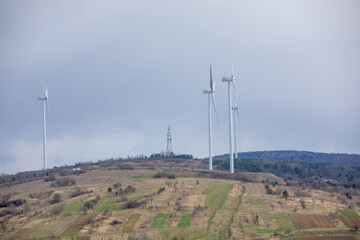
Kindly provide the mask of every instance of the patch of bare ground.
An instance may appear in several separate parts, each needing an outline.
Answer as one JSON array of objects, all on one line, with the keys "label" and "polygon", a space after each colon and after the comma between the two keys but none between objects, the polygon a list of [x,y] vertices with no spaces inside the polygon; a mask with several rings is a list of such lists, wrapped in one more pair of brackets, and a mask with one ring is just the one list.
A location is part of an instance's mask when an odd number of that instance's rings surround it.
[{"label": "patch of bare ground", "polygon": [[132,214],[128,221],[126,223],[123,229],[123,231],[132,231],[135,225],[139,219],[141,215],[142,214],[135,213],[137,214]]},{"label": "patch of bare ground", "polygon": [[340,218],[345,225],[350,228],[360,228],[360,219],[358,217],[354,216],[340,216]]},{"label": "patch of bare ground", "polygon": [[212,189],[213,188],[209,188],[205,189],[202,193],[202,194],[207,195]]},{"label": "patch of bare ground", "polygon": [[290,217],[295,227],[299,229],[300,228],[333,228],[337,227],[334,224],[328,216],[315,215],[293,214],[289,214]]},{"label": "patch of bare ground", "polygon": [[58,237],[56,238],[46,238],[41,240],[61,240],[64,238]]},{"label": "patch of bare ground", "polygon": [[75,221],[79,216],[77,215],[69,215],[71,216],[67,216],[64,221],[60,222],[62,223],[60,224],[52,230],[52,234],[54,234],[56,236],[61,235],[61,233],[62,233],[69,227],[71,223]]},{"label": "patch of bare ground", "polygon": [[64,235],[73,235],[77,234],[80,230],[88,221],[96,216],[96,214],[90,214],[81,217],[72,224],[63,234]]},{"label": "patch of bare ground", "polygon": [[129,238],[129,234],[127,233],[119,233],[115,235],[103,234],[94,234],[91,236],[91,240],[128,240]]},{"label": "patch of bare ground", "polygon": [[317,232],[305,233],[301,234],[301,236],[293,238],[290,239],[294,240],[355,240],[354,236],[356,233],[357,232],[345,231],[329,231],[327,232],[323,231],[321,232]]},{"label": "patch of bare ground", "polygon": [[20,238],[23,234],[29,230],[29,228],[22,228],[16,232],[9,238],[14,239]]}]

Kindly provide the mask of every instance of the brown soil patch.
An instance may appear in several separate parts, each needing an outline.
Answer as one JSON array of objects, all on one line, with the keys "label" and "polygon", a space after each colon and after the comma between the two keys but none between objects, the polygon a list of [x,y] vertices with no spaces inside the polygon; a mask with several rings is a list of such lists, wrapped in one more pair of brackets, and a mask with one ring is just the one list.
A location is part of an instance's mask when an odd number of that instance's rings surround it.
[{"label": "brown soil patch", "polygon": [[212,189],[213,188],[208,188],[201,194],[207,195]]},{"label": "brown soil patch", "polygon": [[360,219],[358,217],[354,216],[340,216],[340,218],[344,224],[348,227],[353,228],[357,227],[358,229],[360,226]]},{"label": "brown soil patch", "polygon": [[96,214],[90,214],[81,217],[72,224],[63,234],[64,235],[74,235],[78,233],[81,228],[85,225],[86,225],[87,221],[96,216]]},{"label": "brown soil patch", "polygon": [[123,229],[123,231],[132,231],[136,223],[139,219],[141,215],[142,214],[134,214],[132,215],[131,216],[129,220],[128,220]]},{"label": "brown soil patch", "polygon": [[29,230],[29,228],[23,228],[17,231],[17,232],[12,235],[11,239],[16,239],[21,237],[25,232]]},{"label": "brown soil patch", "polygon": [[44,240],[62,240],[62,238],[60,237],[56,238],[51,238],[41,239]]},{"label": "brown soil patch", "polygon": [[355,240],[357,239],[351,236],[310,236],[308,237],[302,237],[292,238],[292,240]]},{"label": "brown soil patch", "polygon": [[321,232],[315,232],[303,233],[302,236],[291,238],[293,240],[309,240],[313,239],[318,240],[328,240],[326,239],[333,240],[343,240],[341,239],[348,240],[354,240],[356,239],[352,236],[356,234],[356,232],[344,231],[335,231],[337,232],[331,231],[326,231],[328,232],[323,231]]},{"label": "brown soil patch", "polygon": [[296,228],[334,228],[336,227],[329,217],[328,216],[314,215],[293,214],[289,214],[290,217],[293,223]]}]

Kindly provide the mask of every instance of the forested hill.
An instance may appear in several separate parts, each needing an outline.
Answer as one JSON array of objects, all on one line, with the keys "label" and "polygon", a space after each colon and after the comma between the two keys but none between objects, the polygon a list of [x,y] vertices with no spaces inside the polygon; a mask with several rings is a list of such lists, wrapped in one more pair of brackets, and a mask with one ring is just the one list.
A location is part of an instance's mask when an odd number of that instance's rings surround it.
[{"label": "forested hill", "polygon": [[[323,153],[303,151],[283,150],[279,151],[267,151],[245,152],[240,152],[240,158],[251,159],[256,159],[277,160],[284,161],[305,162],[313,162],[322,163],[329,162],[327,163],[346,164],[360,164],[360,155],[358,154],[331,153]],[[225,155],[220,155],[213,157],[216,159],[229,157],[229,154],[223,154]]]}]

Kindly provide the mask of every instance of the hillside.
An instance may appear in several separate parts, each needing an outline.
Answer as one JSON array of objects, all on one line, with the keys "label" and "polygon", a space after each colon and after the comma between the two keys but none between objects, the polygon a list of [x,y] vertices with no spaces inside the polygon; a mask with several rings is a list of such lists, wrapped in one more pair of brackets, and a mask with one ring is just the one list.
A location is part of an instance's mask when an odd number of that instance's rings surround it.
[{"label": "hillside", "polygon": [[[277,151],[263,151],[247,152],[243,152],[239,153],[240,158],[253,159],[277,160],[284,161],[305,162],[320,163],[325,163],[348,164],[360,164],[360,154],[331,153],[324,153],[304,151],[282,150]],[[229,158],[229,154],[225,154],[223,155],[219,155],[214,157],[214,159],[225,158]]]},{"label": "hillside", "polygon": [[0,239],[80,239],[84,240],[95,239],[162,239],[166,240],[185,239],[292,239],[296,240],[319,239],[343,239],[352,240],[359,239],[360,235],[357,230],[360,226],[360,198],[358,189],[326,184],[327,179],[318,177],[317,181],[325,183],[326,187],[319,185],[315,188],[293,179],[285,179],[271,173],[259,172],[237,172],[233,174],[218,170],[212,171],[205,170],[207,166],[206,160],[182,159],[112,159],[105,161],[77,165],[82,171],[75,171],[70,167],[55,168],[50,170],[22,173],[10,177],[10,182],[5,181],[0,186]]}]

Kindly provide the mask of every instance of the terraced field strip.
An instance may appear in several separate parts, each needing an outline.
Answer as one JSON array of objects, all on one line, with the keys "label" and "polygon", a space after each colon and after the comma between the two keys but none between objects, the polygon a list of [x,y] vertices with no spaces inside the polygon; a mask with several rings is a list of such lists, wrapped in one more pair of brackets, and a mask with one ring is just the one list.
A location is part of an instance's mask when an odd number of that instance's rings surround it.
[{"label": "terraced field strip", "polygon": [[231,228],[232,222],[233,224],[235,214],[237,213],[241,204],[243,195],[244,195],[246,189],[245,186],[242,186],[242,191],[240,195],[236,204],[236,207],[234,211],[233,212],[228,225],[227,226],[224,232],[224,234],[228,233],[230,228]]},{"label": "terraced field strip", "polygon": [[10,237],[10,239],[16,239],[21,237],[25,232],[29,230],[29,228],[22,228],[19,230]]},{"label": "terraced field strip", "polygon": [[95,218],[96,214],[88,214],[90,215],[86,215],[79,218],[71,225],[70,226],[63,234],[64,235],[76,235],[83,226],[86,225],[87,221],[93,218]]},{"label": "terraced field strip", "polygon": [[181,217],[179,221],[177,226],[180,227],[190,227],[191,224],[191,220],[192,214],[186,214],[182,216]]},{"label": "terraced field strip", "polygon": [[350,228],[360,228],[360,221],[359,217],[353,216],[340,216],[340,218],[345,225]]},{"label": "terraced field strip", "polygon": [[161,228],[169,226],[170,220],[170,214],[168,213],[158,213],[155,217],[150,227],[151,228]]},{"label": "terraced field strip", "polygon": [[293,214],[289,214],[290,217],[295,227],[299,229],[304,228],[334,228],[336,227],[329,217],[327,216],[317,215],[313,215]]},{"label": "terraced field strip", "polygon": [[46,238],[41,240],[62,240],[62,238],[61,237],[57,237],[55,238]]},{"label": "terraced field strip", "polygon": [[214,184],[211,184],[212,190],[207,194],[205,202],[206,206],[207,206],[214,209],[211,214],[208,220],[207,233],[207,235],[210,231],[210,227],[213,220],[215,216],[217,211],[224,205],[227,199],[228,195],[228,194],[233,187],[233,184],[216,183],[212,183]]},{"label": "terraced field strip", "polygon": [[111,198],[107,199],[103,199],[98,202],[94,209],[94,212],[97,213],[101,213],[107,211],[118,211],[122,209],[123,205],[123,203],[117,203],[118,198]]},{"label": "terraced field strip", "polygon": [[213,188],[209,188],[205,189],[202,193],[203,195],[207,195],[212,189]]},{"label": "terraced field strip", "polygon": [[310,239],[319,240],[328,240],[326,239],[333,240],[343,240],[341,239],[348,240],[354,240],[356,239],[352,236],[356,235],[356,232],[346,231],[322,231],[320,232],[314,232],[302,233],[301,236],[296,237],[294,238],[290,238],[293,240],[312,240]]},{"label": "terraced field strip", "polygon": [[126,223],[124,227],[123,226],[123,231],[132,231],[136,223],[139,219],[141,215],[142,214],[132,214],[128,221]]}]

